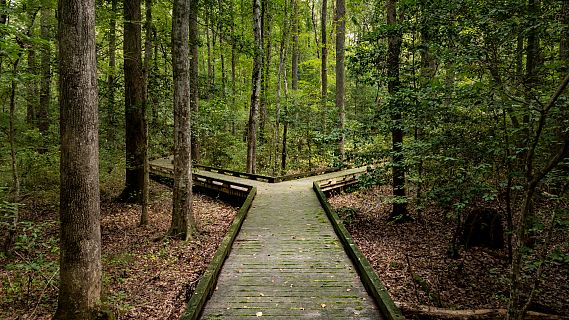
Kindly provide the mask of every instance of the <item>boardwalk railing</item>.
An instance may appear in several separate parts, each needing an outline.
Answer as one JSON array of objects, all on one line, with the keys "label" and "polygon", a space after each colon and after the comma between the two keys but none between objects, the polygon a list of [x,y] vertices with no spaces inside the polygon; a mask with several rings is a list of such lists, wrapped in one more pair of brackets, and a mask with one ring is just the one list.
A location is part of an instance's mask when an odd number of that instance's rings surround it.
[{"label": "boardwalk railing", "polygon": [[335,211],[329,203],[321,187],[321,182],[315,181],[313,184],[313,188],[333,227],[336,233],[340,239],[346,252],[354,264],[367,291],[374,299],[382,313],[388,320],[405,320],[404,316],[394,303],[387,290],[375,272],[373,268],[365,256],[360,251]]},{"label": "boardwalk railing", "polygon": [[[252,188],[251,186],[235,182],[233,182],[193,173],[192,176],[194,187],[207,189],[224,194],[225,195],[242,199],[248,198],[247,197]],[[172,168],[167,168],[162,166],[150,164],[150,176],[154,179],[160,181],[165,179],[168,180],[172,180],[174,176]],[[166,182],[171,183],[171,181]]]}]

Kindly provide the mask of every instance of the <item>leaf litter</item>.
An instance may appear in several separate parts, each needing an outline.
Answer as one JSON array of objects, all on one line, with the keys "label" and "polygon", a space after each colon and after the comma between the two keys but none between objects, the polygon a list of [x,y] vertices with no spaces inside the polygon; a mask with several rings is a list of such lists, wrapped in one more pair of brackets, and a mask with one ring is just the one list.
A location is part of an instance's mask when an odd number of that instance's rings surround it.
[{"label": "leaf litter", "polygon": [[[200,233],[193,240],[186,242],[166,237],[171,219],[171,189],[151,182],[151,189],[148,226],[139,227],[140,206],[113,202],[103,195],[101,205],[101,221],[103,288],[102,297],[103,305],[114,313],[118,319],[178,319],[182,313],[197,284],[226,233],[239,208],[201,194],[194,194],[193,209]],[[48,283],[47,276],[29,271],[23,274],[22,269],[13,266],[30,264],[41,256],[53,265],[57,265],[59,251],[47,246],[38,246],[39,250],[17,249],[13,258],[0,257],[0,278],[4,285],[0,287],[0,319],[51,319],[57,305],[58,276]],[[32,203],[22,209],[22,220],[45,226],[36,241],[44,243],[57,243],[59,229],[57,208],[44,209],[46,204]],[[25,284],[27,276],[34,281],[28,289],[20,288],[20,292],[15,292],[18,281]]]}]

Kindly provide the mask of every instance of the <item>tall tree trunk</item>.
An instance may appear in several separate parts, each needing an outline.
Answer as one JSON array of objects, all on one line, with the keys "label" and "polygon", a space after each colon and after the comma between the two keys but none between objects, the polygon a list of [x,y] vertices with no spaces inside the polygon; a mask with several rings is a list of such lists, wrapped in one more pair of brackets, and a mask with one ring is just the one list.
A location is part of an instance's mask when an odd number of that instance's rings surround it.
[{"label": "tall tree trunk", "polygon": [[339,112],[340,132],[341,130],[338,148],[341,159],[345,160],[345,73],[344,60],[345,54],[344,50],[345,42],[345,0],[336,0],[336,76],[336,106]]},{"label": "tall tree trunk", "polygon": [[[532,88],[536,85],[538,81],[538,77],[539,53],[539,37],[535,28],[532,28],[528,33],[526,53],[526,75],[525,84],[528,88]],[[537,23],[536,19],[540,9],[540,0],[528,0],[528,13],[532,16],[531,21],[535,24]]]},{"label": "tall tree trunk", "polygon": [[[199,113],[199,60],[198,53],[199,41],[198,18],[198,0],[190,0],[190,13],[189,11],[190,19],[189,23],[190,67],[190,107],[194,121],[195,123]],[[198,138],[197,129],[192,130],[191,143],[191,153],[192,161],[196,162],[196,163],[200,161],[200,144]]]},{"label": "tall tree trunk", "polygon": [[194,236],[196,229],[192,209],[192,184],[191,161],[191,136],[190,87],[189,35],[190,13],[190,0],[175,0],[174,4],[172,22],[172,53],[174,88],[174,179],[172,220],[169,233],[184,240],[189,240]]},{"label": "tall tree trunk", "polygon": [[[298,40],[299,28],[298,5],[297,0],[291,0],[292,4],[292,36],[293,40],[291,57],[292,89],[295,93],[293,97],[295,106],[297,105],[297,100],[296,93],[298,89],[299,73],[298,75],[299,55],[299,47]],[[285,105],[283,128],[282,148],[281,155],[281,171],[283,174],[286,172],[287,150],[287,139],[289,120],[288,122],[289,115],[288,104]]]},{"label": "tall tree trunk", "polygon": [[[234,0],[230,0],[231,22],[230,32],[231,36],[231,102],[232,110],[236,112],[237,111],[236,100],[236,71],[237,57],[236,50],[235,27],[235,21]],[[232,118],[232,134],[235,134],[236,128],[236,119],[235,114]]]},{"label": "tall tree trunk", "polygon": [[265,129],[267,114],[268,97],[269,93],[270,73],[271,51],[272,44],[271,37],[271,30],[272,18],[271,13],[269,10],[269,0],[261,0],[261,38],[264,45],[265,54],[262,59],[261,84],[261,88],[259,110],[259,139],[261,143],[265,143]]},{"label": "tall tree trunk", "polygon": [[102,279],[101,264],[101,252],[99,178],[97,84],[95,27],[95,0],[60,0],[58,9],[59,21],[59,65],[60,113],[62,121],[60,123],[61,145],[60,175],[60,224],[61,232],[60,279],[58,305],[54,319],[62,320],[73,319],[93,319],[100,300]]},{"label": "tall tree trunk", "polygon": [[[150,63],[152,59],[153,46],[152,39],[152,27],[153,23],[152,18],[152,0],[145,0],[145,21],[144,25],[145,33],[144,56],[143,67],[143,78],[144,86],[143,99],[144,113],[146,118],[146,107],[148,103],[149,92],[151,91],[151,80]],[[143,170],[144,178],[142,188],[141,211],[140,224],[141,226],[148,225],[148,213],[149,181],[148,136],[148,128],[146,119],[145,119],[143,132],[145,145],[143,151]]]},{"label": "tall tree trunk", "polygon": [[[391,218],[398,220],[409,218],[405,199],[406,195],[405,184],[405,171],[403,159],[403,150],[402,146],[403,142],[402,116],[399,104],[396,100],[392,98],[394,105],[391,106],[391,114],[392,126],[391,130],[392,136],[392,143],[393,163],[392,167],[393,183],[393,195],[397,198],[393,203]],[[396,95],[400,88],[400,82],[399,73],[402,36],[400,31],[392,31],[388,39],[388,51],[387,55],[388,73],[388,93],[393,96]],[[387,24],[391,26],[393,30],[398,23],[396,10],[397,0],[388,0],[386,4],[387,18]]]},{"label": "tall tree trunk", "polygon": [[49,129],[50,122],[49,121],[49,109],[51,97],[51,50],[49,42],[51,40],[50,31],[51,8],[48,6],[47,1],[43,1],[41,12],[41,21],[40,36],[43,41],[45,41],[41,48],[41,76],[40,99],[38,113],[38,127],[41,133],[45,135]]},{"label": "tall tree trunk", "polygon": [[247,157],[247,173],[256,173],[256,157],[257,141],[256,137],[257,129],[257,120],[259,104],[261,66],[262,62],[263,46],[261,35],[261,25],[260,0],[253,0],[253,28],[255,43],[255,47],[252,76],[252,84],[251,103],[248,126]]},{"label": "tall tree trunk", "polygon": [[321,59],[320,58],[320,51],[321,49],[319,43],[317,25],[316,14],[315,12],[316,0],[312,0],[311,2],[310,0],[311,16],[312,28],[314,33],[314,37],[316,45],[316,52],[317,58]]},{"label": "tall tree trunk", "polygon": [[213,69],[211,46],[210,37],[210,32],[211,24],[210,24],[212,12],[211,6],[207,6],[207,10],[205,20],[206,23],[205,28],[206,35],[207,55],[207,99],[210,100],[213,89],[214,74]]},{"label": "tall tree trunk", "polygon": [[322,0],[321,21],[321,107],[323,115],[323,128],[325,133],[327,130],[327,113],[326,109],[327,99],[327,31],[327,0]]},{"label": "tall tree trunk", "polygon": [[115,112],[116,112],[115,103],[116,81],[116,32],[117,0],[109,0],[111,3],[111,7],[109,29],[109,49],[108,53],[109,57],[109,73],[107,77],[108,93],[107,122],[107,141],[112,145],[114,145],[116,141],[116,128],[117,124]]},{"label": "tall tree trunk", "polygon": [[14,61],[12,68],[12,77],[10,93],[9,114],[9,128],[8,137],[10,148],[12,179],[12,189],[10,193],[9,201],[14,204],[13,216],[11,220],[6,235],[3,234],[2,252],[9,253],[11,252],[16,236],[16,229],[19,218],[19,210],[18,206],[20,195],[20,181],[18,172],[16,143],[15,138],[15,110],[17,85],[16,78],[17,71],[21,55]]},{"label": "tall tree trunk", "polygon": [[145,178],[144,169],[147,142],[146,135],[145,88],[143,72],[143,67],[141,59],[142,54],[141,35],[141,4],[140,0],[126,0],[124,3],[124,42],[123,46],[124,58],[125,100],[125,123],[126,131],[125,135],[126,143],[126,185],[120,197],[122,201],[131,201],[140,202],[142,195],[144,182]]},{"label": "tall tree trunk", "polygon": [[288,14],[288,7],[285,1],[284,16],[282,28],[282,34],[279,51],[279,60],[277,76],[277,98],[275,119],[274,144],[274,150],[273,175],[276,175],[278,168],[278,157],[279,149],[280,128],[282,87],[283,77],[284,73],[284,80],[286,83],[286,70],[285,66],[286,56],[286,42],[288,35],[288,29],[287,20],[289,19]]},{"label": "tall tree trunk", "polygon": [[27,106],[26,121],[30,126],[35,127],[36,125],[36,108],[38,101],[38,87],[36,77],[37,72],[36,51],[33,46],[28,49],[28,73],[30,74],[31,78],[27,85],[28,89],[27,100]]}]

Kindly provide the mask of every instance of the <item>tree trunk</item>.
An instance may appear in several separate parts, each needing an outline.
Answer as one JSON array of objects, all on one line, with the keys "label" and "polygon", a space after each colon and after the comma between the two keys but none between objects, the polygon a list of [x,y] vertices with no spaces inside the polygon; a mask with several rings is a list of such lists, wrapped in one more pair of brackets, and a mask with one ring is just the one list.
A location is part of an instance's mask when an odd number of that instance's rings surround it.
[{"label": "tree trunk", "polygon": [[345,38],[345,0],[336,0],[336,106],[339,112],[340,132],[340,138],[338,146],[339,153],[342,160],[345,160],[345,73],[344,60],[345,54],[344,50]]},{"label": "tree trunk", "polygon": [[212,60],[212,56],[210,40],[210,26],[211,28],[210,21],[212,13],[209,5],[207,10],[205,20],[206,25],[205,26],[206,37],[207,53],[207,99],[209,100],[211,96],[213,89],[213,80],[214,76]]},{"label": "tree trunk", "polygon": [[172,53],[174,88],[174,180],[172,221],[169,233],[184,240],[192,239],[196,231],[192,208],[191,144],[190,107],[190,75],[189,46],[190,2],[195,0],[175,0],[173,9],[172,34]]},{"label": "tree trunk", "polygon": [[320,48],[318,36],[317,24],[315,10],[316,0],[312,0],[311,2],[310,0],[311,12],[311,19],[315,42],[316,44],[316,55],[320,60]]},{"label": "tree trunk", "polygon": [[265,54],[262,58],[261,84],[261,88],[259,110],[259,137],[260,143],[265,143],[265,129],[267,114],[268,97],[269,93],[270,73],[271,51],[271,28],[272,18],[269,9],[269,0],[261,0],[261,38],[264,45]]},{"label": "tree trunk", "polygon": [[51,8],[47,6],[47,1],[43,1],[41,12],[41,21],[40,36],[42,40],[46,42],[41,47],[41,78],[40,97],[38,113],[38,128],[43,135],[47,134],[50,125],[49,118],[49,109],[51,97],[51,50],[49,42],[51,40],[50,31]]},{"label": "tree trunk", "polygon": [[255,43],[255,47],[252,76],[252,84],[251,103],[248,126],[247,157],[247,173],[256,173],[256,146],[257,116],[259,106],[260,80],[261,69],[263,49],[263,45],[261,37],[261,25],[260,4],[260,0],[253,0],[253,28]]},{"label": "tree trunk", "polygon": [[145,97],[145,88],[143,72],[143,67],[141,59],[142,52],[141,37],[141,5],[140,0],[126,0],[124,3],[124,42],[123,46],[124,58],[125,100],[125,126],[126,130],[125,134],[126,146],[126,185],[120,197],[123,201],[140,202],[142,195],[145,177],[144,172],[144,166],[146,155],[146,148],[147,144],[146,133]]},{"label": "tree trunk", "polygon": [[31,78],[27,85],[28,89],[27,100],[27,105],[26,122],[32,127],[36,127],[36,108],[38,101],[38,87],[36,78],[37,71],[36,52],[33,46],[28,49],[28,72]]},{"label": "tree trunk", "polygon": [[[559,50],[559,54],[560,58],[564,63],[565,69],[567,69],[569,60],[569,0],[564,0],[561,15],[561,22],[564,28],[561,36]],[[567,70],[562,70],[565,72]]]},{"label": "tree trunk", "polygon": [[[195,123],[199,110],[199,59],[198,55],[199,41],[198,18],[198,0],[190,0],[189,42],[190,48],[190,93],[190,107]],[[192,161],[196,162],[196,163],[200,161],[200,145],[197,134],[197,129],[192,130],[191,143],[191,153]]]},{"label": "tree trunk", "polygon": [[327,34],[326,30],[327,12],[327,0],[322,0],[321,21],[321,107],[323,115],[323,127],[324,133],[326,133],[327,127],[327,114],[326,110],[327,98]]},{"label": "tree trunk", "polygon": [[112,145],[114,145],[116,141],[116,129],[117,123],[115,113],[115,102],[116,80],[116,22],[117,0],[110,0],[111,6],[109,32],[109,73],[107,77],[108,93],[107,122],[107,141]]},{"label": "tree trunk", "polygon": [[59,39],[60,43],[59,66],[61,154],[60,169],[60,222],[61,232],[60,279],[58,305],[54,319],[62,320],[73,319],[92,319],[99,303],[102,283],[99,187],[98,126],[98,113],[95,26],[95,0],[60,0],[58,9],[59,21]]},{"label": "tree trunk", "polygon": [[[402,147],[403,141],[402,116],[398,102],[394,101],[391,107],[391,114],[392,126],[391,130],[392,136],[392,142],[393,164],[392,168],[393,182],[393,194],[396,199],[393,203],[391,218],[396,220],[407,219],[408,215],[405,197],[406,197],[405,182],[405,172],[403,160]],[[388,51],[387,55],[388,73],[388,93],[393,96],[396,95],[400,88],[399,70],[402,36],[400,31],[393,31],[388,40]],[[393,27],[397,26],[396,7],[397,0],[388,0],[386,4],[387,18],[387,24]]]},{"label": "tree trunk", "polygon": [[21,55],[13,62],[12,71],[12,77],[10,93],[9,114],[9,129],[8,136],[10,148],[12,179],[12,189],[10,193],[9,202],[14,203],[13,212],[13,216],[10,220],[8,229],[6,233],[1,235],[3,236],[2,251],[8,254],[11,252],[16,236],[16,230],[19,217],[19,210],[18,206],[20,195],[20,183],[17,162],[17,152],[15,138],[15,101],[17,88],[16,75]]},{"label": "tree trunk", "polygon": [[278,168],[278,157],[280,141],[279,142],[280,134],[281,103],[282,92],[282,88],[283,72],[286,81],[285,65],[286,57],[286,42],[288,35],[288,27],[287,22],[288,18],[288,7],[285,1],[284,8],[284,16],[282,28],[282,34],[279,51],[279,60],[277,76],[277,98],[275,119],[274,144],[274,150],[273,175],[276,175]]},{"label": "tree trunk", "polygon": [[299,26],[298,9],[298,5],[297,0],[292,0],[292,34],[293,42],[291,62],[292,66],[291,65],[292,81],[292,90],[298,90],[298,77],[299,55]]}]

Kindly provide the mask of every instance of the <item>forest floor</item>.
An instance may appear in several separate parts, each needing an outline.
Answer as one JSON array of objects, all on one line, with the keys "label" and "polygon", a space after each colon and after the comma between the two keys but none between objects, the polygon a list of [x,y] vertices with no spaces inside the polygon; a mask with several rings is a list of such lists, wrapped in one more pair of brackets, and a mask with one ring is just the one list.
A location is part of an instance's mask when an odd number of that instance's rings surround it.
[{"label": "forest floor", "polygon": [[[361,251],[365,254],[391,295],[394,301],[413,306],[432,306],[448,309],[483,309],[506,308],[509,289],[509,266],[506,249],[472,248],[466,251],[461,249],[459,259],[451,259],[447,257],[447,251],[454,229],[442,210],[428,209],[423,213],[423,222],[412,222],[397,224],[387,222],[392,207],[384,200],[392,191],[386,187],[374,187],[369,189],[336,195],[329,199],[334,208],[353,208],[340,210],[340,215]],[[544,270],[544,281],[541,282],[540,291],[530,309],[543,313],[569,316],[569,263],[552,262],[547,264]],[[565,254],[569,254],[569,236],[567,229],[554,232],[552,242]]]},{"label": "forest floor", "polygon": [[[103,304],[121,319],[178,319],[181,314],[199,279],[207,267],[237,212],[237,208],[200,194],[194,194],[193,206],[200,233],[196,239],[186,242],[165,237],[171,221],[171,192],[169,188],[151,183],[150,225],[143,227],[138,226],[140,211],[140,206],[112,202],[110,195],[102,195],[101,212],[103,285]],[[22,207],[19,237],[13,258],[0,257],[0,319],[51,319],[57,305],[58,267],[58,215],[56,206],[29,202]]]}]

